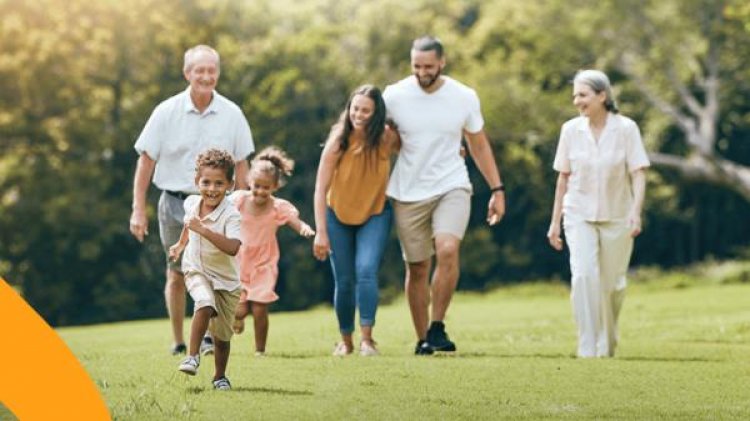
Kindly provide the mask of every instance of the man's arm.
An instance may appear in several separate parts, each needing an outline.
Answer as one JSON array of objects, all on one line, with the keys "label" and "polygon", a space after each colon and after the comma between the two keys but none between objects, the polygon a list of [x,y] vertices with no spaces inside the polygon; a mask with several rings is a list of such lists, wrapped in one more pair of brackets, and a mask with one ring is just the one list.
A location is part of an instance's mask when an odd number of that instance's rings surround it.
[{"label": "man's arm", "polygon": [[146,153],[141,153],[137,163],[134,179],[133,196],[132,211],[130,219],[130,232],[139,242],[143,242],[145,236],[148,235],[148,221],[146,213],[146,197],[150,181],[153,174],[156,162],[149,157]]},{"label": "man's arm", "polygon": [[393,119],[386,119],[386,124],[384,134],[384,139],[387,143],[391,154],[397,154],[400,150],[402,145],[401,138],[397,125]]},{"label": "man's arm", "polygon": [[502,219],[505,213],[505,197],[504,190],[494,190],[499,188],[503,185],[500,176],[500,172],[497,166],[491,146],[483,129],[475,133],[464,132],[467,142],[469,152],[483,177],[493,192],[489,200],[487,221],[490,225],[494,225]]},{"label": "man's arm", "polygon": [[247,159],[244,159],[235,163],[235,190],[247,190],[248,186],[247,181],[247,176],[249,169]]}]

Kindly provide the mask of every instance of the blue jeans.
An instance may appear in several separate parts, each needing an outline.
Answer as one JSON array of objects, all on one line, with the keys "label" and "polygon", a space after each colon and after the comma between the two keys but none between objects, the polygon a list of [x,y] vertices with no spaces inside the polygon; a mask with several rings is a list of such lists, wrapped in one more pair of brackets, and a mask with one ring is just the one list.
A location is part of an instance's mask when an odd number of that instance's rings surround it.
[{"label": "blue jeans", "polygon": [[329,208],[326,215],[329,238],[332,252],[330,258],[335,283],[334,306],[339,323],[340,333],[348,335],[354,331],[355,306],[359,307],[360,317],[360,326],[374,326],[379,296],[378,289],[378,273],[391,227],[392,213],[390,203],[386,202],[385,208],[380,214],[371,216],[367,221],[360,225],[347,225],[339,221],[333,211]]}]

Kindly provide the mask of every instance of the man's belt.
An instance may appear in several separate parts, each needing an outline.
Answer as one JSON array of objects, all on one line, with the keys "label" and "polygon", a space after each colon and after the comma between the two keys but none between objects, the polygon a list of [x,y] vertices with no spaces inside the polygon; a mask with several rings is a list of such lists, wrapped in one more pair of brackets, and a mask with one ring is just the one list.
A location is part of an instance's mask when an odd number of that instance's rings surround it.
[{"label": "man's belt", "polygon": [[166,190],[164,190],[166,193],[172,196],[181,200],[185,200],[187,197],[191,195],[190,193],[178,192]]}]

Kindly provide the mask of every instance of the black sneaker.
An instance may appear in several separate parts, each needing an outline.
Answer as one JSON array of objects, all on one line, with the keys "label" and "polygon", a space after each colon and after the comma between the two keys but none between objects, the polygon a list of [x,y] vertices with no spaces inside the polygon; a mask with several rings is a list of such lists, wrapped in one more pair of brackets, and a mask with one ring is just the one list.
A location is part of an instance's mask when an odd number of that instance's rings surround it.
[{"label": "black sneaker", "polygon": [[456,348],[455,344],[449,340],[447,333],[445,331],[445,327],[444,322],[434,321],[428,330],[427,335],[427,341],[429,345],[434,351],[441,352],[455,352]]},{"label": "black sneaker", "polygon": [[432,355],[434,352],[433,348],[424,340],[419,340],[416,345],[415,350],[415,355]]},{"label": "black sneaker", "polygon": [[170,351],[171,354],[174,355],[186,354],[187,349],[185,344],[184,343],[180,344],[174,345]]}]

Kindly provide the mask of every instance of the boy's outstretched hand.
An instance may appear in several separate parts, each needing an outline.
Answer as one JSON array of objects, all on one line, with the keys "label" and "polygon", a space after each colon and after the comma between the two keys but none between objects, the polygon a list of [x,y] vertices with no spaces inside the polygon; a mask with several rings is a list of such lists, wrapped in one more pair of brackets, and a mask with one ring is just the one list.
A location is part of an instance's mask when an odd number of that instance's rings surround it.
[{"label": "boy's outstretched hand", "polygon": [[169,250],[169,257],[170,261],[175,262],[178,260],[185,247],[185,246],[178,242],[170,247]]}]

